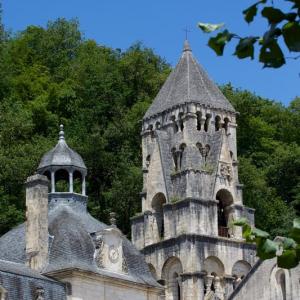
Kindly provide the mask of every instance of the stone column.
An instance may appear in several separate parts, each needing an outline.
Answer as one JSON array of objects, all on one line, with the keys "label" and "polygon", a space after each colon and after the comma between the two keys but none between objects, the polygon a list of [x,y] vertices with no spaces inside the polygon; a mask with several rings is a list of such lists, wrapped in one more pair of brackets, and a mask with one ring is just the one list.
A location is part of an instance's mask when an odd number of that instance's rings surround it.
[{"label": "stone column", "polygon": [[86,193],[86,176],[84,175],[82,179],[82,195],[84,195],[85,197]]},{"label": "stone column", "polygon": [[73,193],[73,172],[71,171],[69,171],[69,192],[72,193]]},{"label": "stone column", "polygon": [[181,279],[182,285],[181,283],[182,288],[182,292],[181,299],[188,300],[193,300],[198,299],[202,300],[204,297],[204,289],[203,274],[200,272],[196,273],[185,273],[180,275]]},{"label": "stone column", "polygon": [[26,185],[26,234],[25,238],[26,242],[25,246],[27,262],[27,265],[34,270],[41,271],[48,261],[48,238],[49,240],[48,227],[48,180],[46,176],[37,174],[27,178]]},{"label": "stone column", "polygon": [[53,171],[51,171],[51,193],[55,193],[55,172]]}]

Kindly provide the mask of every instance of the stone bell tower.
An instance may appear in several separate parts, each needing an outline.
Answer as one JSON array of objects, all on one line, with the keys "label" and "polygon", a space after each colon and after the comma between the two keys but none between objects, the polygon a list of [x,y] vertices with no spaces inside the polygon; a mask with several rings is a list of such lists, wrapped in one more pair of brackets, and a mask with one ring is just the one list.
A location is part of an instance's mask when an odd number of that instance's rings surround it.
[{"label": "stone bell tower", "polygon": [[236,111],[194,58],[189,43],[185,41],[182,55],[177,65],[168,78],[143,118],[142,137],[143,161],[143,170],[142,213],[132,219],[132,240],[136,247],[143,252],[156,279],[165,286],[165,296],[166,300],[213,299],[214,295],[220,299],[226,299],[234,288],[235,284],[245,276],[255,261],[255,249],[253,245],[247,244],[242,239],[241,229],[233,225],[233,221],[244,216],[254,226],[254,210],[244,206],[242,198],[242,186],[239,182],[236,143]]}]

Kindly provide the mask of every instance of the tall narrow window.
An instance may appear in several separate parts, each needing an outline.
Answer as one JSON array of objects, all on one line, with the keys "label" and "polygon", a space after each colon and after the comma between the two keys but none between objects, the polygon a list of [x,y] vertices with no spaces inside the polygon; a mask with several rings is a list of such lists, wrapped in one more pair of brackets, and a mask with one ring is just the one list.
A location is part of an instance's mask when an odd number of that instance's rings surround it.
[{"label": "tall narrow window", "polygon": [[174,132],[175,133],[177,133],[179,129],[178,130],[178,125],[177,125],[175,116],[171,116],[171,120],[173,124]]},{"label": "tall narrow window", "polygon": [[184,155],[185,155],[184,151],[186,147],[186,144],[181,144],[180,147],[180,158],[179,165],[180,169],[182,169],[184,164],[183,159],[184,161]]},{"label": "tall narrow window", "polygon": [[228,129],[229,119],[228,118],[224,118],[224,122],[223,127],[225,129],[226,135],[228,133]]},{"label": "tall narrow window", "polygon": [[215,131],[219,131],[221,127],[221,120],[220,116],[216,116],[215,119]]},{"label": "tall narrow window", "polygon": [[166,202],[166,199],[163,193],[159,193],[155,195],[152,201],[152,209],[154,210],[154,214],[157,226],[158,234],[159,238],[162,238],[164,235],[164,223],[163,206]]},{"label": "tall narrow window", "polygon": [[156,122],[155,126],[157,130],[160,129],[161,125],[160,122]]},{"label": "tall narrow window", "polygon": [[179,126],[181,131],[183,131],[184,127],[183,114],[184,113],[180,113],[179,116]]},{"label": "tall narrow window", "polygon": [[201,119],[202,115],[201,112],[198,112],[196,113],[197,117],[197,130],[200,131],[201,129]]},{"label": "tall narrow window", "polygon": [[206,114],[206,118],[204,126],[204,130],[207,132],[209,128],[210,118],[211,120],[211,115],[210,114]]},{"label": "tall narrow window", "polygon": [[171,151],[172,153],[173,162],[175,170],[176,171],[178,170],[177,159],[177,154],[176,149],[174,146]]}]

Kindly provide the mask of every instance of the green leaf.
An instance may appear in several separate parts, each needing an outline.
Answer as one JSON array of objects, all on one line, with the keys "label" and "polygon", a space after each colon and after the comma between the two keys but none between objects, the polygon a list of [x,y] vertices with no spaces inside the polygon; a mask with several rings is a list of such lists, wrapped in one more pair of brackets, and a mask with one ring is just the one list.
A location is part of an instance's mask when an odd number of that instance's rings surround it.
[{"label": "green leaf", "polygon": [[277,261],[278,267],[288,269],[293,268],[297,266],[299,262],[297,258],[297,255],[295,250],[286,250],[281,254],[283,255],[278,256]]},{"label": "green leaf", "polygon": [[299,52],[300,52],[300,26],[299,22],[288,22],[283,26],[282,31],[284,39],[285,42],[290,51]]},{"label": "green leaf", "polygon": [[276,24],[271,24],[270,29],[271,30],[266,31],[263,37],[263,39],[261,44],[266,46],[266,45],[270,44],[275,40],[276,40],[278,36],[280,36],[282,32],[281,31],[280,29],[276,27]]},{"label": "green leaf", "polygon": [[248,225],[248,220],[245,218],[240,218],[236,220],[235,220],[233,224],[237,226],[243,226]]},{"label": "green leaf", "polygon": [[267,45],[262,46],[260,52],[259,61],[263,63],[264,63],[264,67],[278,68],[285,64],[285,61],[283,53],[276,40],[273,40],[272,42]]},{"label": "green leaf", "polygon": [[253,228],[252,230],[252,234],[256,237],[262,238],[266,238],[266,239],[270,236],[269,233],[266,232],[257,228]]},{"label": "green leaf", "polygon": [[246,22],[251,23],[256,15],[257,13],[257,3],[249,7],[243,11],[244,17],[246,21]]},{"label": "green leaf", "polygon": [[278,23],[284,20],[285,18],[285,14],[279,9],[278,9],[271,7],[265,7],[262,11],[261,13],[263,17],[267,18],[270,24],[273,23]]},{"label": "green leaf", "polygon": [[224,25],[224,23],[216,24],[207,23],[203,23],[199,22],[198,25],[198,26],[202,31],[206,33],[210,33],[219,29],[223,27]]},{"label": "green leaf", "polygon": [[255,42],[259,39],[256,37],[249,37],[241,39],[236,47],[236,49],[234,55],[236,55],[238,58],[243,59],[249,57],[252,59],[254,58],[254,46]]},{"label": "green leaf", "polygon": [[282,243],[283,249],[286,250],[295,249],[297,246],[297,244],[293,239],[289,238],[284,238],[283,242]]},{"label": "green leaf", "polygon": [[262,239],[259,243],[258,241],[257,250],[257,256],[259,256],[263,260],[272,258],[276,256],[276,253],[278,249],[278,245],[275,242],[268,239]]},{"label": "green leaf", "polygon": [[223,54],[224,48],[227,42],[228,42],[232,39],[233,35],[234,34],[229,33],[228,30],[224,30],[224,31],[218,34],[217,36],[210,38],[208,43],[209,47],[213,49],[218,56],[224,55]]}]

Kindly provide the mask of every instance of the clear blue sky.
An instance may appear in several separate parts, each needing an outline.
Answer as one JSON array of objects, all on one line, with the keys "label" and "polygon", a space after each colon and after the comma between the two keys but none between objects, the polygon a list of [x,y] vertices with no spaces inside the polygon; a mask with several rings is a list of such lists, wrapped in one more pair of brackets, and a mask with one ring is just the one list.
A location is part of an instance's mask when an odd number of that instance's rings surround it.
[{"label": "clear blue sky", "polygon": [[257,35],[263,32],[266,22],[260,21],[254,25],[249,26],[243,21],[242,10],[254,2],[247,0],[242,1],[232,0],[155,0],[149,1],[135,0],[24,0],[3,0],[3,19],[5,26],[15,32],[25,29],[29,25],[39,25],[44,26],[48,20],[53,20],[59,17],[71,18],[78,17],[84,37],[96,40],[98,43],[117,48],[126,49],[134,42],[141,41],[148,47],[152,48],[174,66],[180,55],[184,39],[184,29],[187,25],[192,32],[188,35],[194,54],[210,75],[213,80],[220,84],[231,82],[233,86],[252,91],[261,96],[280,101],[287,105],[294,98],[300,95],[300,60],[290,60],[282,69],[263,69],[259,63],[248,60],[239,60],[232,56],[234,49],[229,47],[223,57],[218,57],[206,46],[208,37],[196,28],[197,21],[218,23],[223,22],[234,32],[242,34],[253,33]]}]

